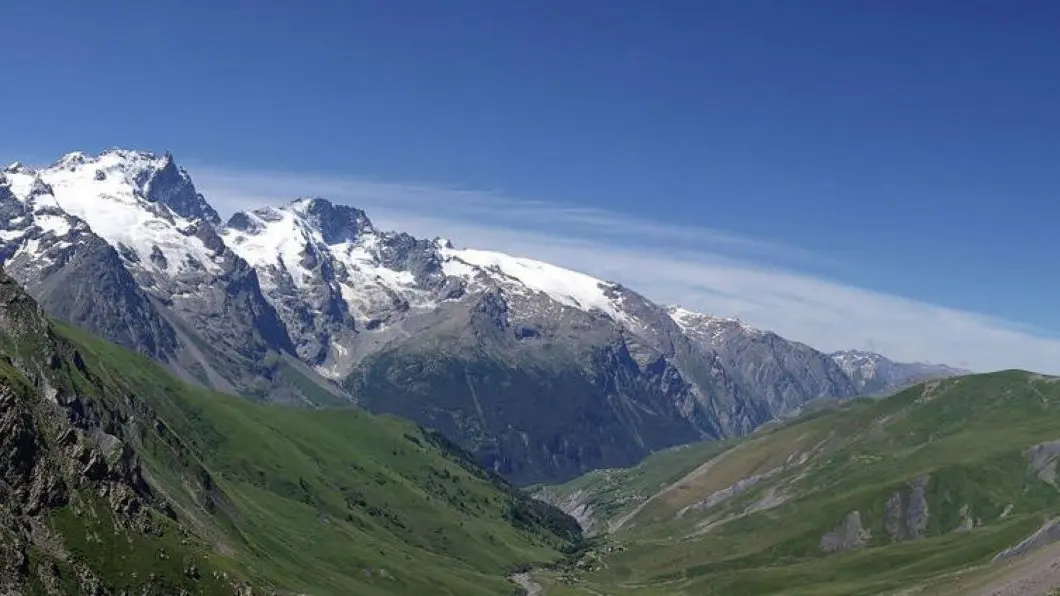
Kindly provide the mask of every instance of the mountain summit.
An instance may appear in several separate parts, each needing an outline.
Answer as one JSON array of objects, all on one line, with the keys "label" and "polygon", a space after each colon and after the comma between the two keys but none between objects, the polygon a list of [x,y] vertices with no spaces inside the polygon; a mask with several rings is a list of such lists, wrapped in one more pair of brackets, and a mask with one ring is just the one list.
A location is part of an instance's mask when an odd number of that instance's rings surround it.
[{"label": "mountain summit", "polygon": [[[157,359],[189,381],[258,399],[315,404],[356,402],[373,410],[394,413],[437,428],[475,453],[482,462],[519,483],[568,478],[590,469],[631,464],[656,449],[693,440],[741,435],[818,397],[846,397],[895,382],[887,371],[865,376],[848,361],[737,321],[656,304],[632,289],[540,261],[377,229],[364,211],[315,197],[234,214],[224,223],[172,156],[114,149],[95,156],[73,152],[40,171],[13,165],[0,175],[0,261],[53,314]],[[903,379],[928,373],[909,369]]]}]

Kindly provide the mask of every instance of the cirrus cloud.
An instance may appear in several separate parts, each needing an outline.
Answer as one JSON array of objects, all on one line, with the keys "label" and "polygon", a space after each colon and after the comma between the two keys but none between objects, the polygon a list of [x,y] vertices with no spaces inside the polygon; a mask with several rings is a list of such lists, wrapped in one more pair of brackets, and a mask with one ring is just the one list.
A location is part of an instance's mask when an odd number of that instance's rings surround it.
[{"label": "cirrus cloud", "polygon": [[1060,374],[1060,342],[1020,323],[853,286],[805,272],[807,266],[828,263],[829,258],[797,248],[702,227],[674,225],[634,218],[611,211],[514,198],[501,193],[440,185],[393,183],[346,177],[235,169],[200,164],[189,168],[198,188],[216,208],[225,213],[284,203],[301,196],[318,196],[364,209],[377,227],[405,231],[419,237],[445,236],[459,246],[496,250],[542,260],[625,284],[659,303],[674,303],[703,312],[734,317],[826,351],[851,348],[870,349],[900,360],[940,362],[981,371],[1014,367]]}]

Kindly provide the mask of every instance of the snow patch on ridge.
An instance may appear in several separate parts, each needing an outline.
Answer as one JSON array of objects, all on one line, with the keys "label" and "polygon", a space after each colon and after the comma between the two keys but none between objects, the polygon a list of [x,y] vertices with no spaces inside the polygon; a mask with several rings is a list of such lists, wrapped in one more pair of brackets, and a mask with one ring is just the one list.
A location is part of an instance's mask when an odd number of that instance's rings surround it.
[{"label": "snow patch on ridge", "polygon": [[692,311],[676,305],[664,306],[666,312],[684,333],[696,335],[711,340],[719,340],[726,332],[735,330],[741,332],[762,336],[765,332],[749,325],[738,319],[722,317]]},{"label": "snow patch on ridge", "polygon": [[330,244],[304,211],[312,200],[299,200],[278,208],[269,207],[241,214],[250,223],[237,228],[230,226],[223,230],[222,236],[228,246],[258,271],[260,280],[268,298],[276,288],[282,284],[285,273],[298,291],[308,294],[318,291],[321,285],[327,283],[316,269],[318,263],[330,256],[336,265],[335,279],[341,296],[353,313],[362,320],[373,318],[382,311],[392,308],[395,294],[401,296],[415,306],[428,307],[430,303],[410,272],[387,268],[380,263],[380,237],[374,231],[356,235]]},{"label": "snow patch on ridge", "polygon": [[304,288],[312,274],[301,263],[311,232],[305,224],[293,214],[282,209],[267,207],[247,214],[255,222],[256,226],[253,232],[247,233],[227,228],[222,233],[223,238],[231,249],[255,269],[271,266],[280,266],[288,272],[296,288]]},{"label": "snow patch on ridge", "polygon": [[469,249],[441,248],[440,252],[443,258],[443,270],[447,275],[464,278],[473,283],[478,272],[486,272],[509,286],[518,284],[532,291],[544,293],[561,304],[586,311],[602,312],[617,321],[628,322],[629,317],[620,311],[605,290],[611,285],[587,275],[531,259],[516,257],[497,252]]}]

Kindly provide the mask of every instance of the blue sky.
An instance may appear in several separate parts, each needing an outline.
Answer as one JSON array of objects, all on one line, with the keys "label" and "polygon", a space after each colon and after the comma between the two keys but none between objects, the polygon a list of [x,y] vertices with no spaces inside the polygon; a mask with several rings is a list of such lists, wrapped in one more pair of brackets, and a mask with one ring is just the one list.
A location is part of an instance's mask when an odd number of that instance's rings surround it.
[{"label": "blue sky", "polygon": [[[288,2],[70,2],[8,2],[0,48],[7,60],[0,159],[45,162],[73,149],[93,151],[112,146],[173,151],[222,211],[303,194],[325,194],[367,207],[383,223],[429,235],[449,235],[459,244],[514,250],[626,282],[653,297],[736,315],[823,347],[878,347],[900,356],[988,367],[1024,363],[1042,369],[1060,331],[1057,219],[1060,209],[1060,5],[1048,2],[805,2],[479,1],[315,2],[312,10]],[[995,355],[993,332],[1014,334],[1020,357]],[[950,314],[975,322],[979,331],[958,333],[944,324]],[[859,308],[836,306],[842,291]],[[910,320],[909,304],[925,311]],[[749,284],[747,272],[767,276]]]}]

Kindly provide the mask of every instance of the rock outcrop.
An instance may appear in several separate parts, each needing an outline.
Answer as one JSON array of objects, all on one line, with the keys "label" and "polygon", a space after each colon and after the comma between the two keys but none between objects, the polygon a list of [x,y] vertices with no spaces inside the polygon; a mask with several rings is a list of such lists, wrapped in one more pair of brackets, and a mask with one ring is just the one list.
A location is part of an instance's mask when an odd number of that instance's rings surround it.
[{"label": "rock outcrop", "polygon": [[859,549],[865,547],[871,537],[870,532],[862,527],[861,517],[859,511],[852,511],[845,517],[843,522],[836,528],[823,536],[820,541],[820,549],[826,552],[833,553]]}]

